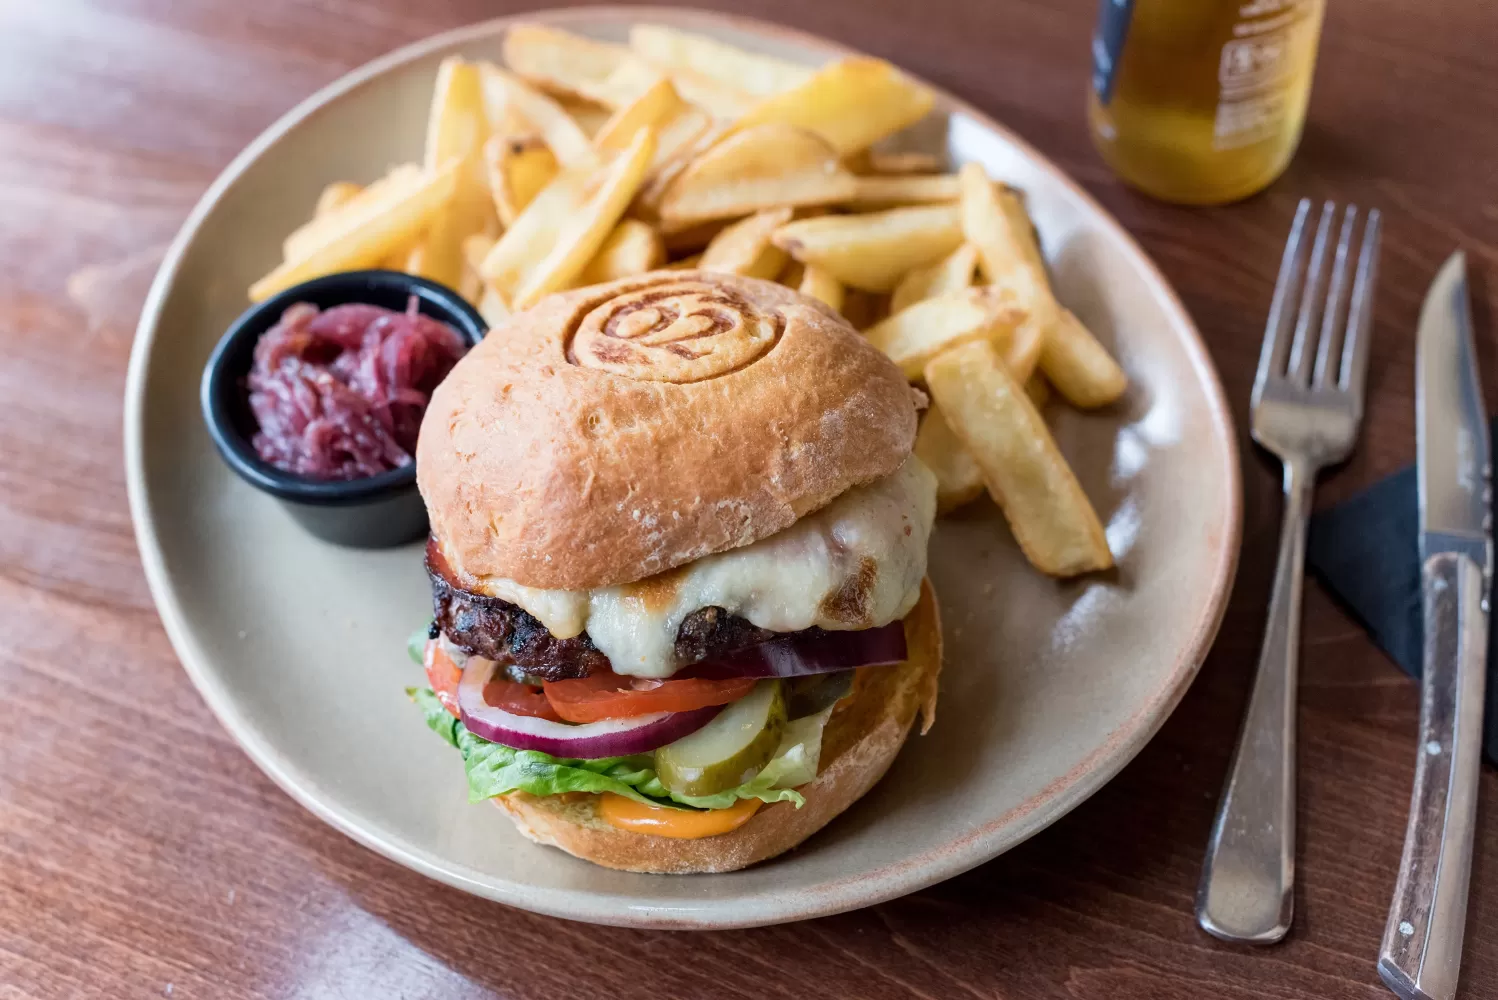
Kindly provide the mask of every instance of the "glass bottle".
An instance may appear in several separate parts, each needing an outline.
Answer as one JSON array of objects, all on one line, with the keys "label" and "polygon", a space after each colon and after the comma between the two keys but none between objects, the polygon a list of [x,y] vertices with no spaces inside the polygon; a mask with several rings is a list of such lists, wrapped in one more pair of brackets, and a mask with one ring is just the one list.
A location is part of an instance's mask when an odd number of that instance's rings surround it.
[{"label": "glass bottle", "polygon": [[1093,43],[1094,77],[1089,102],[1089,121],[1094,142],[1104,159],[1126,181],[1158,199],[1185,204],[1219,204],[1244,198],[1264,188],[1283,172],[1301,138],[1326,0],[1103,0]]}]

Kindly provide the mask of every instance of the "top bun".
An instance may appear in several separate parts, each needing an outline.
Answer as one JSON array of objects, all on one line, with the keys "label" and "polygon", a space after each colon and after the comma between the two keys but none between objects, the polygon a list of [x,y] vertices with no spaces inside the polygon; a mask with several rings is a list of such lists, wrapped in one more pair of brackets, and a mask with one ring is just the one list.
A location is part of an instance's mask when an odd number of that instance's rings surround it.
[{"label": "top bun", "polygon": [[529,587],[574,590],[628,583],[778,532],[850,488],[893,473],[911,452],[917,423],[915,396],[898,368],[823,304],[770,281],[699,271],[661,271],[549,297],[496,328],[459,362],[431,397],[417,447],[417,477],[435,535],[454,571],[481,587],[484,577],[505,578]]}]

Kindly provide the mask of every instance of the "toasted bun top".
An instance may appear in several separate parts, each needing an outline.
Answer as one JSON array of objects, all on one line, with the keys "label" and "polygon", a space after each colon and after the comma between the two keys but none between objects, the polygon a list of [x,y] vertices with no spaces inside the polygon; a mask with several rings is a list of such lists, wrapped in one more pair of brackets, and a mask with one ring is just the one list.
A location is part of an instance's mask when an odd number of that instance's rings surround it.
[{"label": "toasted bun top", "polygon": [[417,451],[417,475],[435,536],[458,572],[476,578],[496,576],[541,589],[580,589],[628,583],[773,534],[852,487],[894,473],[911,451],[916,427],[915,397],[896,367],[825,306],[773,282],[700,271],[662,271],[550,297],[496,328],[461,360],[435,392],[423,420]]}]

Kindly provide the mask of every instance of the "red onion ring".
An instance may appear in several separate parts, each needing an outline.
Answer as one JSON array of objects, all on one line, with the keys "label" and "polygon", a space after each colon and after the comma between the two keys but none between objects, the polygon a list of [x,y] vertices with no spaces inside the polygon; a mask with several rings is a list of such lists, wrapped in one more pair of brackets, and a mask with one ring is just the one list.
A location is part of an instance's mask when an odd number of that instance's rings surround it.
[{"label": "red onion ring", "polygon": [[536,750],[559,757],[585,759],[634,755],[649,752],[702,728],[722,710],[720,705],[690,711],[658,713],[627,719],[606,720],[582,725],[572,725],[509,713],[485,703],[482,692],[499,664],[494,661],[473,656],[464,669],[458,690],[458,702],[461,720],[466,728],[480,738],[519,750]]},{"label": "red onion ring", "polygon": [[718,679],[747,677],[764,678],[787,678],[845,670],[858,667],[897,664],[908,658],[903,622],[897,621],[887,625],[867,630],[827,632],[806,636],[797,635],[760,643],[684,669],[676,676]]}]

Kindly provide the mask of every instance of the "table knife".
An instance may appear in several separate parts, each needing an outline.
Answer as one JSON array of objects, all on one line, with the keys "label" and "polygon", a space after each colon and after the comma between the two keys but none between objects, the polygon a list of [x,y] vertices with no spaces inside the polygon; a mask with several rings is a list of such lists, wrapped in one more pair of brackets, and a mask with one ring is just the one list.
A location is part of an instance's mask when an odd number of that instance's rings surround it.
[{"label": "table knife", "polygon": [[1478,789],[1493,552],[1490,495],[1491,465],[1487,420],[1478,376],[1464,255],[1458,251],[1442,266],[1422,306],[1418,330],[1416,388],[1419,503],[1424,636],[1421,708],[1415,777],[1402,860],[1378,962],[1379,973],[1391,990],[1406,1000],[1448,1000],[1455,995],[1462,951]]}]

